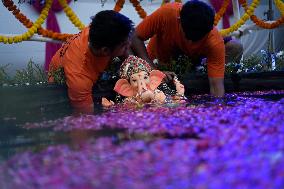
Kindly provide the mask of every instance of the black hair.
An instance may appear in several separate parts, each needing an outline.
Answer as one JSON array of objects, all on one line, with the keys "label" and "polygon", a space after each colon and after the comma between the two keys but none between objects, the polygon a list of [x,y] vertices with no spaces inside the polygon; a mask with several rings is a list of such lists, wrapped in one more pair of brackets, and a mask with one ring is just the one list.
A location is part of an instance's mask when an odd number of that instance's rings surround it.
[{"label": "black hair", "polygon": [[182,28],[185,34],[187,39],[191,40],[196,41],[200,40],[202,38],[213,29],[213,28],[215,13],[213,8],[204,2],[197,0],[191,0],[189,1],[183,5],[180,14],[180,19]]},{"label": "black hair", "polygon": [[92,19],[90,26],[89,35],[89,42],[92,47],[97,48],[106,47],[112,50],[118,45],[125,41],[129,36],[130,34],[134,29],[134,25],[132,21],[127,17],[119,13],[112,10],[103,10],[105,11],[101,11],[95,15]]}]

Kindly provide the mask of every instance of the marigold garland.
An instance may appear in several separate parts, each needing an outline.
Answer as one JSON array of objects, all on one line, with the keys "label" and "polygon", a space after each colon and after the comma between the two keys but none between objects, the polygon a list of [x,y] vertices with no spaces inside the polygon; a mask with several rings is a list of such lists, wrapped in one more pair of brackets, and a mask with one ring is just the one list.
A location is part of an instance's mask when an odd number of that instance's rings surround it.
[{"label": "marigold garland", "polygon": [[217,13],[215,15],[214,22],[215,27],[223,16],[226,11],[227,8],[230,2],[230,0],[224,0],[221,7]]},{"label": "marigold garland", "polygon": [[[4,6],[10,11],[12,11],[12,13],[15,17],[16,18],[27,28],[31,28],[32,27],[34,23],[24,15],[23,15],[13,2],[12,0],[4,0],[3,3]],[[68,37],[72,36],[72,34],[64,34],[45,29],[40,26],[37,31],[38,34],[43,36],[44,37],[52,38],[53,39],[57,40],[61,40],[65,41]]]},{"label": "marigold garland", "polygon": [[125,0],[117,0],[114,8],[114,11],[119,12],[120,12],[121,8],[122,9],[125,2]]},{"label": "marigold garland", "polygon": [[[161,4],[161,6],[167,3],[170,3],[170,0],[163,0]],[[175,0],[174,2],[178,3],[182,3],[182,0]]]},{"label": "marigold garland", "polygon": [[[284,24],[284,16],[283,16],[280,18],[276,20],[271,23],[267,23],[264,21],[260,19],[255,15],[251,15],[250,18],[256,25],[262,28],[267,29],[273,29],[279,27],[283,22]],[[240,3],[245,10],[247,10],[247,4],[246,0],[239,0]]]},{"label": "marigold garland", "polygon": [[147,14],[143,8],[141,6],[138,0],[130,0],[130,1],[133,5],[135,8],[135,9],[139,15],[140,17],[140,18],[144,19],[147,15]]},{"label": "marigold garland", "polygon": [[[144,19],[147,15],[147,14],[143,8],[141,6],[138,0],[130,0],[130,1],[134,7],[140,17],[140,18]],[[123,7],[123,6],[125,2],[125,0],[117,0],[117,1],[113,10],[117,12],[120,12]]]},{"label": "marigold garland", "polygon": [[81,22],[77,16],[73,11],[68,5],[66,1],[67,0],[58,0],[58,1],[63,8],[63,9],[65,13],[69,19],[73,24],[74,25],[80,30],[84,30],[82,29],[85,28],[85,25]]},{"label": "marigold garland", "polygon": [[[0,42],[12,44],[13,43],[17,43],[27,39],[31,38],[34,34],[40,27],[43,23],[47,17],[49,9],[51,8],[52,2],[54,0],[47,0],[44,7],[41,12],[40,15],[36,21],[28,30],[28,31],[21,35],[19,35],[11,37],[1,36],[0,41]],[[15,14],[19,14],[19,11],[15,5],[13,5],[13,1],[12,3],[11,1],[7,3],[8,9],[9,11],[13,11]],[[24,15],[20,14],[19,17],[27,18]],[[4,1],[3,4],[5,3]],[[27,22],[26,24],[28,24]]]},{"label": "marigold garland", "polygon": [[274,2],[275,4],[282,16],[284,16],[284,3],[280,0],[274,0]]},{"label": "marigold garland", "polygon": [[253,0],[253,1],[249,7],[247,9],[244,15],[233,25],[229,28],[221,30],[220,31],[221,35],[224,36],[228,35],[228,34],[233,32],[234,31],[235,31],[243,25],[250,17],[254,12],[255,8],[259,5],[260,1],[261,0]]}]

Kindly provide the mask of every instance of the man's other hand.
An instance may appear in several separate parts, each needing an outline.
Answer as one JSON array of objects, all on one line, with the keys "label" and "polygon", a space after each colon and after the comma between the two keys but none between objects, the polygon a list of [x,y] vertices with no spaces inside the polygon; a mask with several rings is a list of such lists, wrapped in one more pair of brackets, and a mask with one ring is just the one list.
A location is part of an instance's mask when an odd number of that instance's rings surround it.
[{"label": "man's other hand", "polygon": [[163,72],[166,76],[163,81],[167,83],[168,83],[172,82],[174,78],[176,75],[174,72],[167,71],[163,71]]}]

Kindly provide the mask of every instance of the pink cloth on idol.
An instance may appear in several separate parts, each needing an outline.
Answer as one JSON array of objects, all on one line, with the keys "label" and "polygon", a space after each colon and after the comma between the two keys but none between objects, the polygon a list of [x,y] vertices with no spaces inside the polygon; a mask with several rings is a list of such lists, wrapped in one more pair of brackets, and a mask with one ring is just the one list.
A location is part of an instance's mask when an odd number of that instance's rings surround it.
[{"label": "pink cloth on idol", "polygon": [[[230,27],[229,17],[233,14],[232,4],[231,0],[224,15],[223,16],[223,22],[222,22],[224,30],[226,28],[228,28]],[[224,0],[210,0],[211,3],[214,8],[215,8],[216,12],[220,9],[222,5]]]},{"label": "pink cloth on idol", "polygon": [[[51,8],[48,15],[46,23],[47,23],[47,27],[46,28],[55,32],[60,32],[60,28],[57,21],[55,13],[63,10],[62,6],[59,4],[58,0],[54,0]],[[46,48],[45,53],[46,51],[45,58],[45,64],[44,66],[45,70],[48,70],[49,66],[49,64],[53,56],[56,52],[61,46],[61,44],[51,43],[46,42]],[[44,4],[41,4],[42,1],[40,0],[36,0],[33,4],[34,8],[39,12],[44,8]],[[67,4],[68,3],[72,0],[67,0]]]}]

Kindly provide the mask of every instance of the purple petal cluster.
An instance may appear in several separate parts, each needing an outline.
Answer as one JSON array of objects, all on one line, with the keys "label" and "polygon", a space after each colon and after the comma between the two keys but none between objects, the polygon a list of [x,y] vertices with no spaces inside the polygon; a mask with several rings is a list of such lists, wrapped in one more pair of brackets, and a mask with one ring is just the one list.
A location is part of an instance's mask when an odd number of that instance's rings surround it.
[{"label": "purple petal cluster", "polygon": [[[119,105],[100,115],[92,115],[70,116],[60,119],[52,121],[47,121],[39,123],[33,123],[25,125],[26,128],[33,128],[52,127],[56,131],[88,130],[117,129],[125,129],[129,133],[146,133],[152,135],[157,135],[177,137],[186,136],[194,136],[208,133],[214,128],[223,130],[226,127],[235,128],[241,126],[253,124],[256,125],[265,123],[270,124],[281,123],[282,119],[281,113],[283,110],[283,100],[276,101],[268,101],[257,98],[242,97],[234,95],[231,95],[226,99],[221,102],[217,99],[210,99],[210,97],[203,95],[199,95],[191,98],[189,103],[177,106],[176,104],[168,104],[165,106],[152,106],[144,107],[139,109],[135,108],[131,108]],[[267,92],[255,92],[250,95],[267,95]],[[269,91],[273,94],[284,94],[284,91]],[[250,93],[242,93],[247,96]]]},{"label": "purple petal cluster", "polygon": [[146,107],[139,109],[129,109],[119,106],[100,115],[83,115],[78,117],[70,116],[58,120],[26,125],[27,128],[44,127],[51,127],[56,131],[72,132],[77,130],[98,131],[105,129],[123,129],[122,133],[144,134],[146,133],[154,137],[149,138],[117,141],[110,137],[94,138],[79,142],[75,140],[70,145],[63,145],[51,146],[39,152],[27,152],[18,154],[0,165],[0,187],[9,189],[42,188],[80,188],[84,189],[93,188],[139,188],[177,188],[181,189],[196,188],[205,189],[210,188],[215,189],[240,188],[273,188],[278,189],[284,187],[284,98],[276,101],[265,100],[260,98],[253,98],[249,96],[262,96],[272,94],[284,94],[284,91],[271,91],[269,92],[241,93],[232,96],[226,101],[203,102],[204,96],[196,96],[190,99],[189,103],[178,106],[171,105],[160,107]]}]

